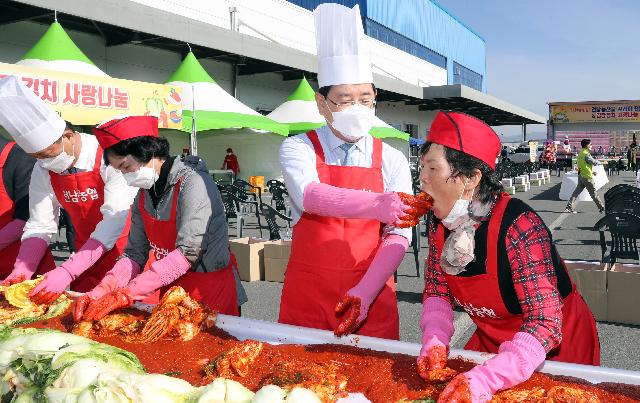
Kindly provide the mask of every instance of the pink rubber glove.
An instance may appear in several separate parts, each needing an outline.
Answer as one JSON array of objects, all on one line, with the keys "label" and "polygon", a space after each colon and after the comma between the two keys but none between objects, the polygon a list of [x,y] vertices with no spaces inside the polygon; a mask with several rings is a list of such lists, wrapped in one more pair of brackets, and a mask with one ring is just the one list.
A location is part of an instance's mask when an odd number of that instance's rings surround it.
[{"label": "pink rubber glove", "polygon": [[34,236],[26,239],[22,241],[13,269],[9,276],[3,281],[2,285],[6,286],[24,281],[30,279],[36,271],[41,260],[47,250],[48,244],[45,240]]},{"label": "pink rubber glove", "polygon": [[44,280],[33,289],[29,294],[30,299],[37,304],[49,304],[56,300],[68,286],[74,280],[93,265],[108,249],[100,242],[94,239],[90,238],[83,244],[82,248],[60,266],[44,275]]},{"label": "pink rubber glove", "polygon": [[346,293],[337,304],[335,310],[336,314],[340,316],[347,313],[346,318],[334,330],[335,336],[341,336],[349,334],[355,331],[362,323],[366,319],[368,312],[370,306],[376,298],[387,281],[393,274],[401,262],[408,247],[408,241],[405,237],[398,235],[392,234],[384,238],[369,268],[357,285],[350,289]]},{"label": "pink rubber glove", "polygon": [[500,390],[513,387],[529,379],[533,373],[544,361],[546,357],[546,351],[537,338],[526,332],[517,332],[512,340],[503,342],[499,347],[498,354],[481,365],[478,365],[466,373],[458,375],[442,392],[438,401],[450,402],[470,391],[472,403],[480,403],[490,401],[494,393]]},{"label": "pink rubber glove", "polygon": [[312,182],[305,187],[303,202],[303,208],[307,212],[323,216],[340,218],[371,219],[388,224],[393,224],[400,221],[411,210],[411,206],[404,203],[397,192],[377,193],[341,188],[322,183]]},{"label": "pink rubber glove", "polygon": [[5,225],[0,231],[0,251],[6,248],[6,247],[19,240],[23,232],[23,229],[26,223],[24,220],[18,219],[14,219]]},{"label": "pink rubber glove", "polygon": [[447,377],[452,377],[456,375],[456,372],[445,371],[447,364],[450,342],[454,332],[453,319],[453,309],[450,303],[446,299],[439,297],[428,297],[423,302],[420,325],[423,332],[422,342],[422,346],[418,360],[418,372],[423,379],[430,381],[445,381]]},{"label": "pink rubber glove", "polygon": [[128,283],[141,273],[141,266],[131,258],[123,257],[116,262],[113,268],[109,271],[95,288],[86,294],[92,299],[97,299],[117,289],[126,287]]},{"label": "pink rubber glove", "polygon": [[92,290],[76,299],[74,304],[73,315],[76,322],[81,320],[84,315],[85,311],[93,301],[99,299],[104,296],[126,286],[130,281],[140,273],[141,269],[138,263],[128,257],[123,257],[117,261],[112,269],[108,272],[97,286]]},{"label": "pink rubber glove", "polygon": [[151,267],[132,280],[125,289],[126,293],[134,300],[141,300],[161,287],[168,285],[172,283],[187,272],[191,268],[191,264],[184,256],[179,249],[175,249],[164,258],[151,264]]}]

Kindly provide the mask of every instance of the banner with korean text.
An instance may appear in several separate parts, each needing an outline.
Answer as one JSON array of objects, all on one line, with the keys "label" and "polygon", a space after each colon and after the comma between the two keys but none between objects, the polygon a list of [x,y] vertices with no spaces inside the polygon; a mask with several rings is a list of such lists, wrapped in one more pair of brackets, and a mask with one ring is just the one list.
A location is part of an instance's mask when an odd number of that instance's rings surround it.
[{"label": "banner with korean text", "polygon": [[10,75],[20,77],[22,81],[66,120],[76,125],[94,125],[118,115],[150,115],[159,117],[159,127],[177,129],[182,128],[182,102],[180,88],[176,86],[86,75],[0,63],[0,78]]},{"label": "banner with korean text", "polygon": [[630,101],[628,102],[600,103],[587,102],[589,103],[561,104],[552,104],[550,107],[551,118],[554,123],[580,123],[603,122],[640,122],[640,101]]}]

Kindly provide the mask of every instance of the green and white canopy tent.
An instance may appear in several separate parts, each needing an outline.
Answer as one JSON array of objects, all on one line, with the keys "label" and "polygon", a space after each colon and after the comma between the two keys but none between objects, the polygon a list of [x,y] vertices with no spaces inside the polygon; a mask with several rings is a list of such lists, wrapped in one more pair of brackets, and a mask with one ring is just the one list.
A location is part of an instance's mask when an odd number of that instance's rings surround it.
[{"label": "green and white canopy tent", "polygon": [[206,161],[209,169],[218,169],[222,164],[227,148],[232,148],[238,157],[241,169],[240,176],[245,178],[255,175],[265,176],[265,180],[281,177],[281,172],[278,155],[280,145],[288,133],[288,125],[276,122],[260,114],[236,99],[219,86],[198,61],[193,53],[189,52],[181,64],[165,83],[182,88],[183,118],[183,131],[192,133],[191,141],[175,132],[163,130],[163,135],[169,139],[173,154],[179,153],[183,148],[190,148]]},{"label": "green and white canopy tent", "polygon": [[[307,132],[327,124],[324,117],[319,113],[315,99],[315,92],[307,80],[303,77],[298,86],[285,102],[279,106],[267,116],[275,121],[289,125],[289,135]],[[405,133],[394,128],[375,116],[376,123],[369,133],[373,136],[380,138],[394,147],[400,149],[403,153],[407,153],[409,134]]]},{"label": "green and white canopy tent", "polygon": [[110,77],[94,64],[77,46],[56,20],[48,29],[35,45],[26,53],[20,61],[15,64],[20,65],[24,65],[38,68],[105,77]]}]

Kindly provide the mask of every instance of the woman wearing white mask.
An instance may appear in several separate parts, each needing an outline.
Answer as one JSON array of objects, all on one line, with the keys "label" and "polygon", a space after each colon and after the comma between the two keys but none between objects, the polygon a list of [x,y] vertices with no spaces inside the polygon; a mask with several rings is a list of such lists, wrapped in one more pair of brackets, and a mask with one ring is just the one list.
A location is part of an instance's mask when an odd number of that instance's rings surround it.
[{"label": "woman wearing white mask", "polygon": [[528,379],[536,368],[546,359],[599,366],[600,356],[598,337],[593,315],[571,281],[563,262],[552,243],[551,234],[539,216],[526,204],[502,192],[502,187],[495,175],[496,160],[500,152],[500,141],[496,133],[482,121],[462,113],[440,111],[432,124],[427,141],[421,152],[421,189],[434,198],[433,207],[429,216],[429,254],[427,260],[422,319],[423,341],[418,366],[420,375],[427,380],[443,380],[456,374],[445,369],[450,341],[453,334],[453,304],[461,305],[478,327],[465,349],[498,354],[494,358],[455,378],[441,394],[439,401],[488,402],[496,391],[512,387]]},{"label": "woman wearing white mask", "polygon": [[314,12],[319,61],[318,81],[321,87],[316,95],[317,108],[329,125],[286,139],[280,148],[280,160],[284,178],[290,197],[293,228],[292,249],[286,272],[281,301],[279,322],[333,331],[338,335],[353,333],[392,339],[399,339],[399,322],[393,274],[402,260],[411,238],[411,228],[400,228],[416,224],[402,220],[405,212],[412,209],[426,211],[424,203],[412,196],[412,183],[407,158],[400,152],[368,134],[373,124],[376,93],[358,5],[351,9],[337,4],[328,3],[320,5]]},{"label": "woman wearing white mask", "polygon": [[98,320],[115,309],[130,305],[138,299],[153,304],[170,286],[179,285],[194,298],[220,313],[238,315],[239,302],[246,302],[246,297],[238,278],[235,259],[229,250],[226,218],[220,194],[203,161],[196,156],[186,156],[184,160],[169,155],[169,141],[143,129],[146,121],[153,121],[157,129],[157,117],[125,117],[111,120],[96,127],[94,133],[105,150],[105,159],[109,165],[121,172],[128,184],[141,189],[132,206],[131,215],[131,227],[127,246],[122,257],[96,288],[76,301],[74,315],[76,319]]},{"label": "woman wearing white mask", "polygon": [[0,81],[0,122],[22,148],[38,160],[33,169],[29,190],[30,216],[25,226],[18,258],[11,274],[4,280],[4,284],[12,284],[32,277],[48,246],[53,235],[57,234],[59,210],[62,206],[69,214],[76,231],[77,252],[55,269],[45,274],[45,278],[29,295],[33,301],[40,304],[52,302],[69,286],[75,291],[83,292],[92,289],[112,266],[126,244],[128,229],[128,212],[137,189],[127,186],[121,174],[103,162],[102,150],[94,136],[78,132],[68,123],[63,120],[17,78],[10,76]]}]

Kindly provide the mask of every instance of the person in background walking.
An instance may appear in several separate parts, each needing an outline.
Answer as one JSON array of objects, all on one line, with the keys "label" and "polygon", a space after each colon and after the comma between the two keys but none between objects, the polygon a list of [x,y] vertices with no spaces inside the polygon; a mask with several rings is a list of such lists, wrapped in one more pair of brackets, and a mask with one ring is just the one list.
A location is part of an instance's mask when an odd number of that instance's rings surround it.
[{"label": "person in background walking", "polygon": [[593,165],[602,165],[591,156],[591,139],[582,139],[581,144],[582,148],[577,157],[578,174],[578,182],[577,186],[569,200],[565,212],[576,213],[575,206],[576,199],[585,188],[586,188],[594,202],[595,202],[600,212],[604,212],[604,206],[596,191],[595,184],[593,178],[597,173],[593,171]]}]

